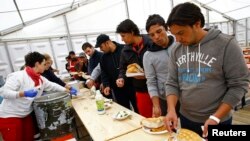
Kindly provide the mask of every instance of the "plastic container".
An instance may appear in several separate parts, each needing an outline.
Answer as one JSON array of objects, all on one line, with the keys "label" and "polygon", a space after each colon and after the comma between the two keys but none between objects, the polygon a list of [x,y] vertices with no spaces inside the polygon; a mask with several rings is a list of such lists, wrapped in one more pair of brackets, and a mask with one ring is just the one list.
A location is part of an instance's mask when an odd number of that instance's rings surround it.
[{"label": "plastic container", "polygon": [[49,140],[72,132],[73,128],[72,121],[74,117],[73,112],[73,108],[71,102],[71,100],[69,94],[62,92],[57,92],[46,95],[44,95],[40,97],[35,99],[33,105],[36,117],[42,140]]},{"label": "plastic container", "polygon": [[96,92],[95,100],[96,98],[96,103],[98,114],[100,114],[100,115],[105,113],[104,98],[98,89]]},{"label": "plastic container", "polygon": [[71,81],[67,83],[69,86],[73,87],[77,90],[78,94],[80,90],[79,86],[79,82],[77,81]]}]

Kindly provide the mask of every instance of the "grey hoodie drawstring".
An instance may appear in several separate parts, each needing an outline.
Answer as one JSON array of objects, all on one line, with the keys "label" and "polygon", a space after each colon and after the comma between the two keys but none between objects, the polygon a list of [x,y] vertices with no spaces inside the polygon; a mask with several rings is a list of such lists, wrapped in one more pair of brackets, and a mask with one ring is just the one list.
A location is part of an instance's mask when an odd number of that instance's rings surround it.
[{"label": "grey hoodie drawstring", "polygon": [[201,58],[200,49],[200,42],[198,46],[198,50],[199,60],[198,58],[199,66],[199,71],[197,76],[200,77],[201,73],[200,75],[200,56]]},{"label": "grey hoodie drawstring", "polygon": [[[200,77],[201,76],[200,69],[200,56],[201,58],[200,51],[200,44],[199,42],[198,49],[198,54],[199,58],[198,56],[198,61],[199,65],[198,63],[199,67],[199,70],[197,71],[199,71],[197,76]],[[190,72],[189,67],[189,55],[188,57],[189,51],[189,46],[187,46],[187,56],[186,54],[187,58],[187,73],[189,73]]]},{"label": "grey hoodie drawstring", "polygon": [[187,73],[189,73],[189,55],[188,57],[189,51],[189,46],[187,46]]}]

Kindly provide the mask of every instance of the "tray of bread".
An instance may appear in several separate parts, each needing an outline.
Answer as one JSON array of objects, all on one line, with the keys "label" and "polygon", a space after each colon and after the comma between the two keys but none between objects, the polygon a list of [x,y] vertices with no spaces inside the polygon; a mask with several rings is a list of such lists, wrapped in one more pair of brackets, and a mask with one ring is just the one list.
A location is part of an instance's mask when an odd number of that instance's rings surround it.
[{"label": "tray of bread", "polygon": [[176,133],[172,133],[172,135],[170,135],[166,141],[204,141],[206,140],[201,137],[195,132],[191,130],[183,128],[179,128],[181,129],[178,129]]},{"label": "tray of bread", "polygon": [[137,63],[133,63],[127,66],[126,76],[129,77],[144,76],[144,71]]},{"label": "tray of bread", "polygon": [[156,118],[146,118],[141,121],[143,131],[149,134],[163,134],[169,132],[166,129],[165,125],[164,127],[164,117],[158,117]]}]

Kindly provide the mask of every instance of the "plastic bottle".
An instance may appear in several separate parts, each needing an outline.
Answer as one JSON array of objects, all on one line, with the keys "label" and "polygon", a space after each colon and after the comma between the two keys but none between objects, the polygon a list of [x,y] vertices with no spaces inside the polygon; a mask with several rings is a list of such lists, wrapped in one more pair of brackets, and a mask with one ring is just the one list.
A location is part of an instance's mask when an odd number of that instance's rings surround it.
[{"label": "plastic bottle", "polygon": [[96,96],[95,96],[97,108],[98,114],[100,114],[100,115],[105,113],[104,102],[104,98],[98,89],[96,92]]}]

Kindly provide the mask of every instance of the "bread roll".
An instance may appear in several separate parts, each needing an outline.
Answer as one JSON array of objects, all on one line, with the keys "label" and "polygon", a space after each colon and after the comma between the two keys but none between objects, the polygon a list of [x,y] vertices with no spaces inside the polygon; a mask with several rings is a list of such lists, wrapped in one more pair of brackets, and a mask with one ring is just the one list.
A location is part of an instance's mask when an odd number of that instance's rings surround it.
[{"label": "bread roll", "polygon": [[142,72],[140,73],[144,72],[142,68],[136,63],[134,63],[127,66],[127,73],[139,73]]},{"label": "bread roll", "polygon": [[156,118],[146,118],[141,121],[141,123],[144,127],[152,129],[154,128],[158,128],[164,126],[164,117],[160,117]]}]

